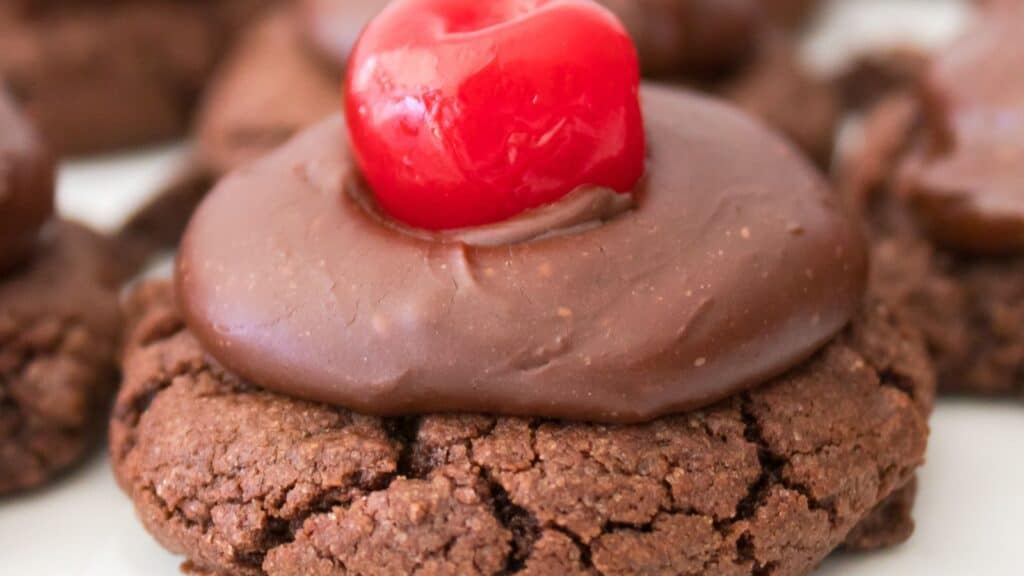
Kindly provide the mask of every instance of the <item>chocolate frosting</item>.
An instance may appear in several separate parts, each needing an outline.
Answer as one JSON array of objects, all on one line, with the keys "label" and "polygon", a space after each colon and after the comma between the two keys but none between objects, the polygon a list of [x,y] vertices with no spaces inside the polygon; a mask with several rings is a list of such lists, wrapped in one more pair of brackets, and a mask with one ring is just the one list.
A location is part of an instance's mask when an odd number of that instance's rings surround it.
[{"label": "chocolate frosting", "polygon": [[386,216],[363,185],[355,185],[350,190],[353,196],[371,216],[377,218],[380,224],[391,227],[400,232],[439,242],[461,242],[471,246],[504,246],[573,233],[598,226],[635,206],[635,195],[618,193],[608,188],[589,186],[580,187],[558,202],[542,206],[501,222],[474,227],[435,232],[412,228]]},{"label": "chocolate frosting", "polygon": [[494,246],[420,237],[383,224],[360,203],[360,181],[350,158],[343,119],[336,116],[308,130],[269,157],[227,177],[206,199],[189,226],[177,260],[176,281],[184,317],[207,351],[225,367],[262,386],[294,396],[329,402],[366,413],[393,415],[462,411],[630,423],[705,405],[783,373],[809,357],[845,325],[861,303],[866,275],[866,250],[855,223],[813,168],[776,135],[729,107],[683,92],[644,86],[642,96],[649,138],[649,168],[634,207],[601,224],[550,236],[551,220],[525,218],[538,226],[518,243]]},{"label": "chocolate frosting", "polygon": [[301,0],[300,7],[305,35],[315,51],[336,68],[344,68],[355,44],[365,27],[391,0]]},{"label": "chocolate frosting", "polygon": [[40,228],[53,212],[54,167],[51,158],[44,150],[36,133],[15,107],[11,99],[0,86],[0,273],[14,265],[27,255],[33,244]]},{"label": "chocolate frosting", "polygon": [[1024,36],[1024,2],[1000,2],[993,5],[973,30],[934,62],[924,82],[923,100],[926,111],[926,138],[908,159],[903,172],[903,190],[920,220],[937,241],[959,249],[987,253],[1024,253]]}]

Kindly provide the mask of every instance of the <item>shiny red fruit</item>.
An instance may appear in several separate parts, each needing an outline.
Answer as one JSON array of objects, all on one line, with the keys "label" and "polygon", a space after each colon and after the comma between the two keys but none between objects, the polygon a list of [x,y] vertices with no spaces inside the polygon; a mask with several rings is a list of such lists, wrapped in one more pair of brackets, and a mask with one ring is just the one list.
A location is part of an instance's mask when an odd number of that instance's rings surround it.
[{"label": "shiny red fruit", "polygon": [[439,230],[493,223],[558,199],[581,185],[597,185],[628,193],[643,173],[645,158],[643,125],[639,102],[639,68],[635,50],[622,25],[608,11],[588,0],[395,0],[367,27],[350,60],[345,91],[346,114],[355,156],[380,205],[394,217],[416,227]]}]

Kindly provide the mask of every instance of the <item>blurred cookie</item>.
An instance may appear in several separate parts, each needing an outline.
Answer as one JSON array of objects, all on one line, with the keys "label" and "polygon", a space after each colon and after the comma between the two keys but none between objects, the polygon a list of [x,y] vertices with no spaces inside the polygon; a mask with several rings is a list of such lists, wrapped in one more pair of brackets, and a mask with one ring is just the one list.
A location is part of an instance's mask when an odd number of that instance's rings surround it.
[{"label": "blurred cookie", "polygon": [[1024,46],[1017,31],[1024,22],[1024,4],[993,2],[963,39],[938,56],[923,73],[918,90],[892,96],[875,107],[865,121],[861,137],[841,154],[839,186],[863,211],[874,246],[874,275],[886,298],[908,314],[925,335],[938,371],[940,387],[949,392],[1024,396],[1024,206],[1024,83],[1019,72],[1024,61]]},{"label": "blurred cookie", "polygon": [[0,90],[0,494],[37,486],[77,461],[95,444],[116,385],[115,357],[120,331],[118,292],[125,268],[120,254],[110,242],[77,225],[53,219],[54,165],[33,128],[22,118],[7,95]]},{"label": "blurred cookie", "polygon": [[36,123],[45,140],[59,156],[100,152],[177,137],[184,133],[190,121],[193,104],[235,27],[261,5],[265,0],[219,0],[212,2],[161,0],[136,0],[112,2],[72,2],[56,0],[24,0],[0,6],[0,73],[28,115]]}]

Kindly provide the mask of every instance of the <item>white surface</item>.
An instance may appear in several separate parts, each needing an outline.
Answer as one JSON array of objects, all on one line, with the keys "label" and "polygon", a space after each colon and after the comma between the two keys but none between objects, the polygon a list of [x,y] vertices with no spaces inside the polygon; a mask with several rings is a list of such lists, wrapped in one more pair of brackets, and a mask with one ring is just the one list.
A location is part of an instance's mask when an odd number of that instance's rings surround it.
[{"label": "white surface", "polygon": [[[892,550],[866,555],[842,555],[829,561],[817,572],[822,576],[957,576],[961,575],[1018,576],[1024,573],[1024,562],[1018,548],[1024,540],[1024,499],[1019,496],[1024,483],[1024,411],[1020,405],[956,400],[941,402],[933,419],[928,463],[920,473],[920,493],[916,510],[917,530],[910,542]],[[134,517],[129,501],[116,488],[105,455],[98,455],[87,466],[55,486],[27,497],[0,501],[0,573],[13,576],[59,575],[66,576],[179,576],[179,561],[151,540]]]},{"label": "white surface", "polygon": [[159,191],[161,186],[169,182],[183,164],[187,151],[187,146],[180,144],[171,144],[141,150],[127,154],[110,157],[100,157],[62,163],[58,175],[57,208],[63,214],[85,222],[97,229],[108,233],[117,230],[136,209],[142,206]]},{"label": "white surface", "polygon": [[837,72],[851,56],[885,47],[917,47],[928,49],[941,47],[956,37],[968,23],[972,14],[971,5],[963,0],[832,0],[818,23],[818,28],[805,44],[805,56],[811,65],[823,72]]},{"label": "white surface", "polygon": [[[818,572],[827,576],[925,575],[932,576],[958,575],[1013,576],[1024,574],[1024,562],[1018,548],[1024,540],[1024,498],[1019,497],[1024,484],[1024,407],[1017,403],[944,400],[933,418],[928,463],[921,472],[920,494],[916,510],[917,530],[911,542],[892,550],[870,555],[845,555],[829,560]],[[180,560],[163,551],[140,527],[126,498],[117,490],[105,457],[100,454],[77,472],[45,490],[23,497],[0,500],[0,576],[99,576],[177,576]],[[909,39],[927,46],[945,42],[963,25],[965,12],[961,3],[948,0],[837,0],[818,34],[808,42],[809,58],[825,68],[837,66],[843,59],[833,54],[835,48],[857,51],[873,45],[901,43]],[[113,229],[173,171],[186,149],[182,146],[170,146],[114,159],[69,164],[61,169],[59,207],[66,214],[107,230]],[[868,6],[869,11],[853,10],[852,5]]]}]

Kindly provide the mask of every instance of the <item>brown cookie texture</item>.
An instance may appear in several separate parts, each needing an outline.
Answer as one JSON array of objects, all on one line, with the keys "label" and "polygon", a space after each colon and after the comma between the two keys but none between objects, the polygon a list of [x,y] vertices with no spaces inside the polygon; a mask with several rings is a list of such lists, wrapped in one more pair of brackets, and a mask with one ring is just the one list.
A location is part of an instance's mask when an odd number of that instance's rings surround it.
[{"label": "brown cookie texture", "polygon": [[56,222],[46,227],[31,259],[22,266],[0,276],[0,494],[35,487],[81,459],[96,443],[117,383],[116,355],[121,325],[117,300],[122,273],[113,262],[118,258],[114,245],[75,224]]},{"label": "brown cookie texture", "polygon": [[923,460],[933,381],[922,346],[885,306],[873,300],[855,325],[800,368],[771,383],[701,411],[629,427],[470,415],[437,415],[400,419],[370,418],[328,406],[294,400],[250,386],[211,362],[179,318],[168,283],[141,286],[129,299],[124,379],[110,427],[113,470],[148,530],[169,550],[188,558],[190,567],[202,573],[259,575],[314,574],[805,574],[844,542],[856,549],[891,543],[906,536],[891,527],[908,522],[905,508],[890,504]]},{"label": "brown cookie texture", "polygon": [[1017,256],[968,256],[938,245],[923,232],[899,196],[898,176],[901,160],[915,139],[922,116],[913,96],[901,92],[882,100],[866,117],[860,138],[842,153],[837,176],[839,187],[862,211],[872,243],[873,281],[878,293],[922,332],[937,372],[939,389],[944,392],[999,396],[1024,397],[1024,301],[1024,258]]},{"label": "brown cookie texture", "polygon": [[230,32],[228,22],[246,12],[239,8],[229,16],[226,3],[165,0],[134,0],[108,3],[56,2],[35,3],[27,9],[9,5],[0,8],[0,74],[53,150],[60,155],[94,153],[177,137],[184,133],[190,121],[192,107]]}]

